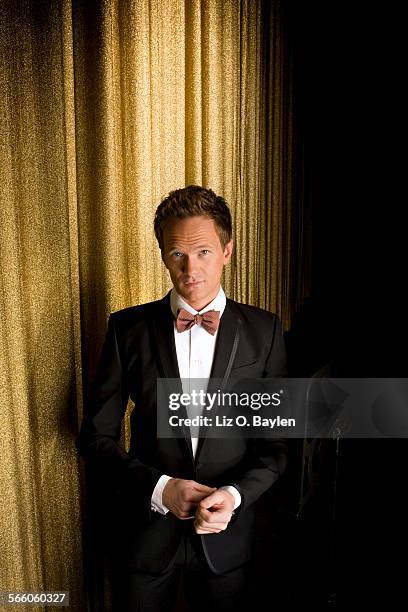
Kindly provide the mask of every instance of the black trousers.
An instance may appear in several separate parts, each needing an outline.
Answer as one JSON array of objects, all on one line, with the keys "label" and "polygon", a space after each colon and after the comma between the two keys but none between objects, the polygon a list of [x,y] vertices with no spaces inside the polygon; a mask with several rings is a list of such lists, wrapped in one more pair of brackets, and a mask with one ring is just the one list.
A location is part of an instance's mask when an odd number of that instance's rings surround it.
[{"label": "black trousers", "polygon": [[[126,576],[125,603],[120,612],[203,612],[238,612],[245,609],[245,596],[249,573],[249,564],[244,565],[224,574],[215,574],[208,568],[201,545],[200,537],[192,531],[186,531],[172,564],[164,573],[154,574],[138,571],[132,571]],[[182,602],[179,597],[180,585],[182,589]]]}]

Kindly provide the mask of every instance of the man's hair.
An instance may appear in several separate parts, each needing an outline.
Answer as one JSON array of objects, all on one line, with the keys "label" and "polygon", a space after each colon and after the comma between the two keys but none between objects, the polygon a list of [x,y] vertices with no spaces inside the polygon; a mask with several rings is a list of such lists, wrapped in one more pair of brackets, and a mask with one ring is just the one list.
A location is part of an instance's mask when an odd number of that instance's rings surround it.
[{"label": "man's hair", "polygon": [[230,211],[226,202],[221,196],[217,196],[211,189],[207,189],[200,186],[192,185],[171,192],[160,204],[155,212],[154,227],[155,234],[161,250],[163,248],[162,231],[163,226],[166,221],[171,218],[183,219],[188,217],[203,216],[213,219],[223,249],[232,237],[232,223]]}]

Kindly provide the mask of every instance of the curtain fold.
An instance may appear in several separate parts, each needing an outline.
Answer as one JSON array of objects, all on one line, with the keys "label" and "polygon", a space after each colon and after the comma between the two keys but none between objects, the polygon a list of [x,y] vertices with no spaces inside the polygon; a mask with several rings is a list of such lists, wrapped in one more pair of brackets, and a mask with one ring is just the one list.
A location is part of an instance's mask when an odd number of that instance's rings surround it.
[{"label": "curtain fold", "polygon": [[75,220],[75,138],[71,119],[73,111],[72,30],[71,10],[67,3],[25,3],[3,2],[0,10],[1,80],[1,136],[0,309],[1,313],[0,358],[1,445],[0,548],[0,590],[49,591],[70,590],[72,603],[80,609],[83,603],[82,573],[77,570],[82,565],[79,463],[74,443],[77,426],[76,381],[80,372],[79,351],[77,257]]},{"label": "curtain fold", "polygon": [[234,223],[235,254],[222,280],[229,297],[277,312],[288,329],[293,311],[307,292],[308,280],[303,271],[302,211],[297,180],[291,59],[279,1],[257,0],[52,0],[2,1],[0,9],[0,88],[1,102],[0,317],[1,478],[0,515],[0,590],[70,590],[72,610],[109,609],[109,593],[85,597],[81,532],[83,505],[81,466],[74,443],[110,311],[159,298],[171,287],[153,233],[153,214],[159,202],[171,190],[189,184],[202,184],[223,195],[231,206]]}]

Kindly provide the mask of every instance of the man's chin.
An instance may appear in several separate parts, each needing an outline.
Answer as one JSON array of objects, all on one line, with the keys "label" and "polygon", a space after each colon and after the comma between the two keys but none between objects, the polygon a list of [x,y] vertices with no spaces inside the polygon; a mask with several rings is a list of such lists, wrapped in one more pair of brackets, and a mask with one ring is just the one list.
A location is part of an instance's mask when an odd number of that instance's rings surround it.
[{"label": "man's chin", "polygon": [[201,289],[202,288],[205,286],[205,282],[203,281],[198,281],[200,282],[185,284],[183,285],[183,289],[187,292],[189,292]]},{"label": "man's chin", "polygon": [[204,287],[204,283],[196,283],[198,284],[190,285],[183,285],[183,286],[179,292],[181,296],[187,299],[190,298],[195,297],[199,297],[205,294]]},{"label": "man's chin", "polygon": [[[212,299],[207,294],[205,282],[201,282],[193,285],[184,285],[180,288],[178,290],[179,295],[188,303],[193,302],[196,306],[198,302],[204,302],[208,303]],[[192,303],[193,307],[195,307]]]}]

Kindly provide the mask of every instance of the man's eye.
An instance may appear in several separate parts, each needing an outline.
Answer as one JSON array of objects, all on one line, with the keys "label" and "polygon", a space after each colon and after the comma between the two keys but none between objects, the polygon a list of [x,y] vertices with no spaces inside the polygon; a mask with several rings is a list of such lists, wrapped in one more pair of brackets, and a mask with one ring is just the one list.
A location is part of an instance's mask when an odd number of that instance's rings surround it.
[{"label": "man's eye", "polygon": [[210,252],[209,251],[208,249],[203,249],[202,251],[201,249],[201,254],[206,255]]},{"label": "man's eye", "polygon": [[180,252],[177,252],[173,253],[173,256],[178,257],[178,258],[183,256],[184,255]]}]

